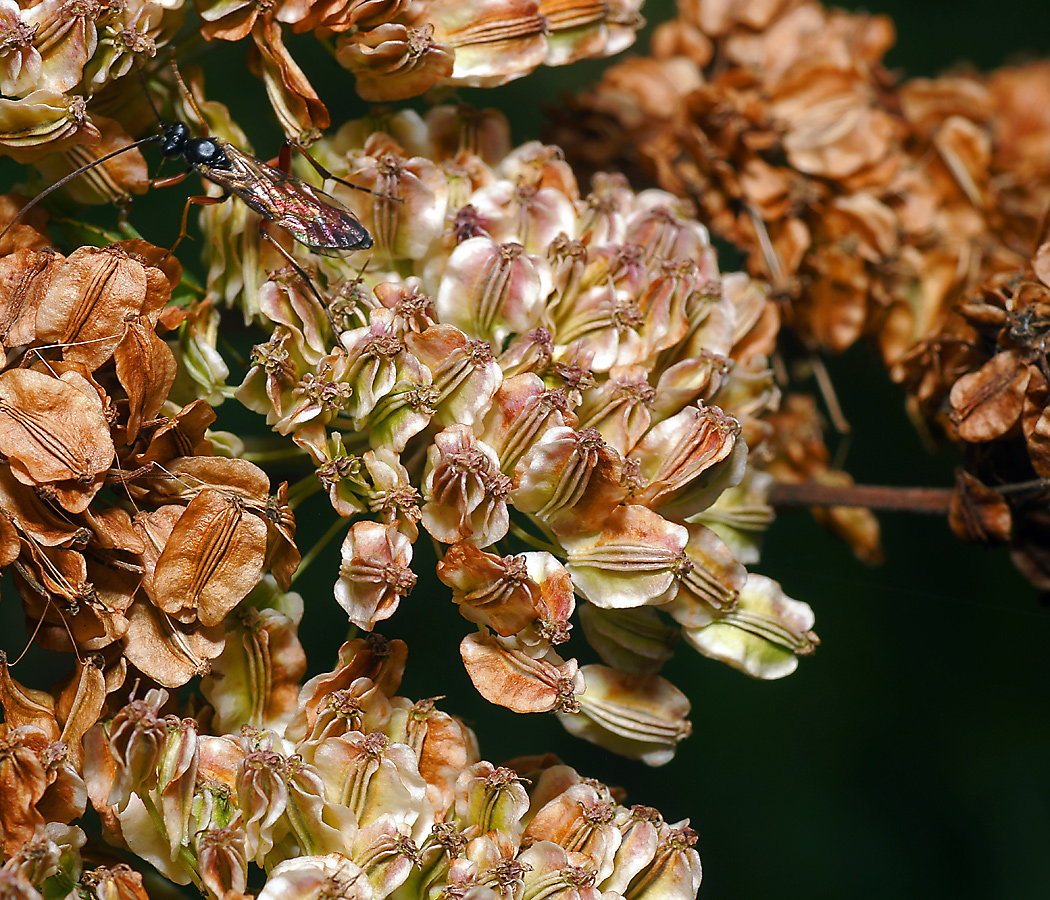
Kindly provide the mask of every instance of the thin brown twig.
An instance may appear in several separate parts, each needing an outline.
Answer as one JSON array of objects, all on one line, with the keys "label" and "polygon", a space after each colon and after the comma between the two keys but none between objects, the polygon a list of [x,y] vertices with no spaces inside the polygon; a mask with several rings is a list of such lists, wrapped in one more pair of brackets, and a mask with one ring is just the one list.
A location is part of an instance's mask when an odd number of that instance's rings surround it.
[{"label": "thin brown twig", "polygon": [[943,515],[948,512],[953,491],[949,488],[900,487],[874,485],[831,485],[814,482],[786,483],[777,481],[770,494],[769,501],[772,506],[780,508],[821,506],[825,507],[842,506],[926,514]]}]

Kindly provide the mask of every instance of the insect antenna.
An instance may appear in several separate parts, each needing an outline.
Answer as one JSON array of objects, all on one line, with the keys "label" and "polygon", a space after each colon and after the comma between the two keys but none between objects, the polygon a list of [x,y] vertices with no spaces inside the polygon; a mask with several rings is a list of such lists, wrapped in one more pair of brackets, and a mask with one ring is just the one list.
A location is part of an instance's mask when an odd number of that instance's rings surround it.
[{"label": "insect antenna", "polygon": [[61,342],[36,346],[27,348],[19,365],[21,367],[32,366],[34,357],[40,361],[51,373],[53,377],[60,378],[59,374],[44,356],[42,351],[57,349],[64,349],[104,342],[121,337],[122,331],[94,339],[72,342]]},{"label": "insect antenna", "polygon": [[150,91],[144,70],[136,59],[135,69],[147,101],[162,130],[167,128],[168,124],[161,115]]},{"label": "insect antenna", "polygon": [[11,220],[0,232],[0,240],[33,208],[49,195],[80,175],[107,162],[112,159],[135,148],[163,140],[162,135],[154,135],[131,143],[107,154],[73,171],[39,193],[28,202]]},{"label": "insect antenna", "polygon": [[209,137],[209,132],[207,121],[203,113],[197,104],[195,98],[183,79],[180,71],[173,57],[171,63],[173,73],[181,94],[183,101],[192,111],[197,120],[197,129],[203,137]]},{"label": "insect antenna", "polygon": [[400,203],[404,203],[404,198],[388,194],[351,182],[333,174],[317,161],[300,142],[290,139],[286,139],[285,145],[289,148],[297,151],[314,169],[324,180],[332,180],[349,188],[381,198]]}]

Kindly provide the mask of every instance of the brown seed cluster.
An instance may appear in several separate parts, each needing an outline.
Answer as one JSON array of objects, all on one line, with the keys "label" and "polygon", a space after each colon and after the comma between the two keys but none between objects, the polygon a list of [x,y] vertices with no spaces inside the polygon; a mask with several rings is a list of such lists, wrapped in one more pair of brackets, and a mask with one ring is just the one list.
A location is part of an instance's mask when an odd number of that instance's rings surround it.
[{"label": "brown seed cluster", "polygon": [[[351,518],[334,595],[353,623],[367,629],[392,616],[416,582],[412,549],[422,530],[443,548],[438,572],[464,617],[481,627],[461,644],[461,655],[474,684],[487,699],[520,712],[558,711],[571,730],[651,761],[666,759],[688,731],[683,700],[656,675],[677,632],[699,651],[764,679],[787,675],[816,645],[811,610],[743,567],[757,558],[755,539],[770,519],[764,495],[770,483],[747,460],[773,444],[768,416],[779,398],[768,360],[780,324],[765,288],[740,273],[720,275],[706,233],[681,202],[660,190],[634,194],[619,177],[604,176],[584,195],[557,148],[534,143],[512,148],[501,116],[457,107],[436,107],[425,116],[400,112],[375,123],[350,123],[312,148],[327,169],[375,193],[335,190],[375,239],[367,269],[290,248],[317,286],[286,270],[260,285],[235,265],[215,266],[209,289],[239,305],[271,335],[253,351],[251,368],[235,395],[310,457],[337,513]],[[269,258],[248,219],[210,209],[203,212],[204,229],[224,260]],[[586,600],[586,635],[608,664],[583,669],[560,653],[579,596]],[[213,346],[214,335],[188,324],[189,342]],[[210,390],[224,372],[202,373],[201,390]],[[621,705],[617,718],[600,709],[606,695]]]},{"label": "brown seed cluster", "polygon": [[[995,132],[1010,83],[966,78],[896,86],[878,63],[892,36],[886,20],[829,13],[809,0],[757,4],[696,0],[656,36],[656,58],[618,66],[561,127],[575,154],[604,170],[613,159],[644,165],[670,190],[632,191],[623,175],[599,172],[585,190],[557,146],[511,143],[507,121],[493,112],[437,105],[424,114],[384,110],[342,127],[312,147],[323,167],[372,193],[331,188],[374,239],[367,260],[314,255],[275,226],[267,244],[247,203],[204,207],[205,287],[190,299],[172,255],[138,240],[61,254],[49,247],[37,209],[4,234],[0,254],[0,567],[11,570],[34,642],[75,659],[73,673],[48,693],[19,684],[0,659],[0,890],[32,900],[70,894],[147,899],[141,876],[122,865],[85,871],[79,819],[90,800],[108,841],[215,900],[243,900],[257,883],[259,900],[408,896],[493,900],[556,893],[568,900],[693,898],[701,878],[694,834],[546,757],[487,764],[462,721],[397,695],[407,648],[374,635],[344,643],[336,667],[306,682],[293,508],[314,494],[342,540],[338,574],[321,579],[353,627],[369,633],[407,604],[421,577],[435,574],[468,627],[459,656],[481,696],[518,713],[553,712],[570,732],[625,756],[662,765],[691,730],[689,698],[659,674],[678,641],[760,679],[787,676],[818,646],[812,610],[754,571],[772,480],[835,482],[812,401],[781,397],[771,360],[785,315],[807,344],[840,348],[868,334],[921,404],[975,444],[1023,440],[1030,464],[1042,475],[1047,388],[1039,257],[1023,282],[1008,277],[1038,219],[1039,197],[1005,176],[1028,132],[1019,105],[1010,137]],[[289,31],[325,41],[364,99],[392,101],[451,86],[486,86],[630,45],[641,20],[633,0],[588,5],[557,0],[199,2],[202,37],[217,48],[244,41],[285,133],[309,141],[330,125],[326,107],[284,44]],[[0,148],[56,178],[156,124],[129,70],[170,40],[182,18],[180,2],[0,2]],[[303,479],[275,490],[235,435],[212,431],[215,405],[232,398],[265,417],[283,466]],[[198,73],[189,71],[178,117],[248,150],[230,111],[205,99]],[[971,474],[952,520],[981,537],[1006,535],[1012,520]],[[147,184],[142,157],[130,152],[70,185],[83,196],[121,196]],[[868,560],[879,555],[877,527],[868,513],[832,509],[826,519]],[[693,204],[748,253],[753,275],[721,272]],[[220,338],[232,315],[256,330],[246,376],[234,387]],[[566,650],[575,621],[602,662],[582,667]],[[437,573],[420,573],[414,550],[422,537],[438,550]],[[981,302],[950,304],[985,279]],[[2,198],[0,226],[17,213],[17,202]],[[170,693],[199,675],[200,695]],[[281,213],[281,176],[272,176],[273,208]],[[43,154],[65,150],[66,169]]]},{"label": "brown seed cluster", "polygon": [[1008,486],[1045,477],[1047,462],[1039,437],[1046,392],[1040,304],[1045,288],[1029,263],[1033,249],[1043,241],[1043,217],[1049,202],[1050,68],[1044,62],[1005,68],[986,76],[964,73],[898,82],[880,64],[895,35],[887,18],[829,10],[813,0],[784,0],[761,4],[715,0],[681,0],[676,19],[656,29],[651,58],[633,59],[608,69],[600,83],[572,104],[554,133],[571,158],[592,168],[631,165],[676,194],[693,198],[714,231],[747,251],[750,272],[767,279],[782,302],[786,321],[810,348],[843,349],[864,336],[877,346],[893,379],[905,385],[914,414],[965,445],[967,474],[959,484],[981,484],[996,514],[985,522],[967,488],[957,498],[955,528],[962,536],[1012,541],[1024,571],[1041,587],[1050,587],[1050,568],[1035,547],[1046,540],[1037,509],[1046,497],[1042,485],[1023,492]]},{"label": "brown seed cluster", "polygon": [[[217,456],[207,433],[215,412],[200,399],[181,407],[168,399],[176,378],[176,358],[166,339],[188,314],[169,303],[181,269],[169,255],[141,241],[78,250],[66,257],[46,246],[44,236],[27,224],[10,232],[0,262],[0,341],[7,357],[0,378],[0,565],[12,572],[35,640],[48,649],[75,653],[80,665],[60,704],[67,707],[83,688],[96,718],[108,693],[120,688],[129,669],[172,688],[205,671],[223,646],[222,620],[259,582],[267,568],[286,586],[298,562],[292,519],[284,516],[283,487],[271,498],[268,477],[252,463]],[[105,680],[105,690],[86,691],[91,678]],[[79,758],[79,740],[70,752]]]},{"label": "brown seed cluster", "polygon": [[269,96],[289,136],[315,134],[329,125],[328,113],[314,89],[285,46],[284,28],[297,34],[312,32],[321,40],[334,40],[335,59],[353,74],[356,91],[366,101],[394,101],[420,95],[433,88],[453,86],[492,87],[523,76],[540,65],[564,65],[580,59],[613,55],[633,43],[636,31],[643,25],[639,0],[615,0],[609,3],[565,2],[561,0],[493,0],[466,10],[457,0],[355,0],[335,3],[288,0],[267,3],[198,1],[195,5],[204,22],[202,33],[207,40],[237,41],[251,37],[250,67],[267,85]]},{"label": "brown seed cluster", "polygon": [[[959,305],[957,315],[936,341],[959,344],[949,369],[930,365],[931,370],[946,377],[940,388],[948,393],[944,419],[967,448],[966,465],[959,469],[950,520],[954,531],[963,539],[1008,544],[1016,565],[1037,588],[1050,591],[1050,521],[1045,512],[1050,472],[1050,379],[1047,338],[1050,333],[1050,291],[1045,280],[1050,274],[1044,262],[1047,245],[1043,244],[1029,268],[989,279],[975,296]],[[930,341],[914,361],[931,360],[934,344]]]}]

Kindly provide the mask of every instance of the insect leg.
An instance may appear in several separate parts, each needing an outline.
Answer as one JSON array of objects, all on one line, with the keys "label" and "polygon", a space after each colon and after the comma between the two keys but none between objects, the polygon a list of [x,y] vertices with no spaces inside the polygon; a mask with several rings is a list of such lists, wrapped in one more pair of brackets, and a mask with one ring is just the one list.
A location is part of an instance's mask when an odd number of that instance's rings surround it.
[{"label": "insect leg", "polygon": [[[193,171],[192,166],[185,171],[179,174],[162,178],[154,178],[149,180],[148,185],[150,189],[161,187],[167,187],[176,185],[180,183]],[[121,205],[118,218],[119,223],[123,228],[128,222],[128,217],[134,198],[129,194],[124,200]],[[173,252],[174,247],[169,251],[169,255]]]},{"label": "insect leg", "polygon": [[403,203],[403,198],[397,197],[376,191],[353,183],[334,175],[312,157],[306,149],[299,143],[287,138],[282,147],[279,157],[278,166],[285,171],[290,171],[290,153],[291,149],[297,150],[325,180],[332,180],[352,189],[368,193],[381,198]]},{"label": "insect leg", "polygon": [[298,275],[313,295],[324,312],[332,328],[335,337],[336,345],[341,347],[338,340],[340,331],[335,322],[327,305],[308,274],[293,257],[267,229],[268,220],[261,219],[259,225],[259,235],[273,245]]},{"label": "insect leg", "polygon": [[[196,205],[204,206],[222,203],[230,198],[230,194],[226,193],[219,197],[203,195],[189,197],[186,202],[181,219],[179,236],[168,252],[168,256],[173,255],[176,249],[183,239],[188,236],[187,225],[189,211],[191,206]],[[172,176],[172,178],[185,178],[185,173],[181,176]],[[169,179],[162,179],[163,182]]]},{"label": "insect leg", "polygon": [[161,178],[151,179],[148,185],[152,188],[167,187],[179,184],[194,171],[191,166],[183,172],[176,175],[168,176]]}]

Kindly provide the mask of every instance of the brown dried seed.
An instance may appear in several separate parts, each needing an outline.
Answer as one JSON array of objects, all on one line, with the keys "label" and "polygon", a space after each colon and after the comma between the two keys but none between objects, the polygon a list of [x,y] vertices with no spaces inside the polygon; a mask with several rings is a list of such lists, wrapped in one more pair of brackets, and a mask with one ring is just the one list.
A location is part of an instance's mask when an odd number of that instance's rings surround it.
[{"label": "brown dried seed", "polygon": [[113,351],[117,377],[128,396],[129,408],[126,441],[129,445],[134,442],[144,421],[152,420],[158,415],[174,382],[177,368],[174,355],[166,343],[158,337],[153,327],[140,319],[126,324],[124,333]]},{"label": "brown dried seed", "polygon": [[60,739],[66,743],[70,759],[76,769],[80,771],[83,761],[82,737],[98,719],[106,698],[106,686],[101,657],[93,656],[83,661],[78,660],[75,674],[60,695],[56,710],[63,727]]},{"label": "brown dried seed", "polygon": [[995,356],[977,371],[965,375],[957,380],[950,393],[953,420],[957,423],[957,433],[964,441],[979,442],[1000,438],[1012,430],[1020,418],[1031,372],[1018,351],[1008,350]]},{"label": "brown dried seed", "polygon": [[248,51],[249,65],[253,73],[264,81],[274,110],[287,134],[321,133],[329,127],[331,120],[328,111],[305,75],[288,52],[283,42],[281,24],[267,17],[256,21],[251,34],[253,42]]},{"label": "brown dried seed", "polygon": [[24,483],[48,484],[63,481],[75,481],[86,485],[96,476],[106,471],[115,455],[108,424],[102,412],[97,396],[93,398],[70,383],[30,369],[14,369],[0,373],[0,452],[10,459],[14,474]]},{"label": "brown dried seed", "polygon": [[124,459],[125,467],[144,466],[154,462],[167,463],[174,459],[200,453],[212,453],[211,444],[205,438],[206,429],[216,420],[215,410],[204,400],[195,400],[170,418],[164,416],[144,424],[139,437],[139,446],[135,454]]},{"label": "brown dried seed", "polygon": [[437,568],[438,578],[453,590],[453,599],[459,606],[461,614],[469,621],[490,627],[501,636],[508,637],[524,629],[537,617],[540,594],[539,585],[528,576],[525,556],[502,557],[481,550],[469,542],[461,542],[450,547]]},{"label": "brown dried seed", "polygon": [[47,783],[42,758],[49,743],[45,733],[32,726],[11,727],[0,723],[0,848],[8,859],[27,841],[31,840],[37,827],[43,827],[46,822],[35,807],[46,791]]},{"label": "brown dried seed", "polygon": [[59,267],[38,310],[36,324],[38,340],[64,345],[63,359],[80,361],[92,372],[108,359],[124,332],[124,319],[141,313],[146,294],[147,285],[144,265],[118,248],[99,249],[91,247],[82,247],[75,251]]},{"label": "brown dried seed", "polygon": [[296,526],[294,515],[288,503],[288,482],[282,482],[278,487],[275,497],[268,499],[265,508],[269,537],[269,545],[265,562],[265,567],[275,578],[281,590],[286,591],[290,589],[292,579],[301,561],[301,554],[294,542]]},{"label": "brown dried seed", "polygon": [[571,700],[574,690],[582,687],[582,679],[578,678],[576,660],[563,661],[551,650],[538,660],[513,644],[495,639],[487,630],[467,636],[460,644],[460,654],[467,672],[479,693],[491,702],[520,713],[547,712],[558,708]]},{"label": "brown dried seed", "polygon": [[0,704],[3,708],[5,723],[13,729],[25,725],[33,725],[44,731],[50,741],[59,740],[60,731],[55,715],[55,702],[51,694],[23,686],[11,676],[6,655],[0,650]]},{"label": "brown dried seed", "polygon": [[216,625],[258,583],[265,555],[267,531],[265,523],[259,516],[248,511],[241,497],[209,488],[202,491],[191,501],[175,526],[156,565],[154,580],[157,605],[164,611],[187,623],[195,617],[205,626]]},{"label": "brown dried seed", "polygon": [[22,249],[0,259],[0,345],[7,348],[27,345],[35,339],[37,311],[61,262],[61,257],[53,250],[47,248],[43,250]]},{"label": "brown dried seed", "polygon": [[130,662],[148,677],[169,688],[179,687],[195,676],[203,674],[210,668],[210,661],[221,653],[225,640],[225,632],[221,625],[205,628],[196,623],[192,626],[181,624],[146,600],[140,599],[133,604],[127,614],[129,627],[124,639],[124,652]]},{"label": "brown dried seed", "polygon": [[[184,456],[164,463],[164,468],[157,474],[145,479],[141,479],[135,489],[134,497],[158,504],[175,500],[184,502],[192,499],[205,489],[212,487],[257,503],[264,503],[269,491],[269,481],[264,472],[252,463],[244,460],[210,456]],[[138,492],[138,485],[148,488],[148,494]]]},{"label": "brown dried seed", "polygon": [[[21,543],[17,527],[13,517],[7,508],[0,507],[0,569],[5,568],[16,560],[21,552]],[[0,499],[4,496],[0,487]]]},{"label": "brown dried seed", "polygon": [[956,481],[949,513],[949,523],[956,536],[963,540],[992,544],[998,541],[1009,541],[1012,529],[1012,515],[1005,497],[999,492],[985,485],[976,477],[960,467],[955,471]]}]

